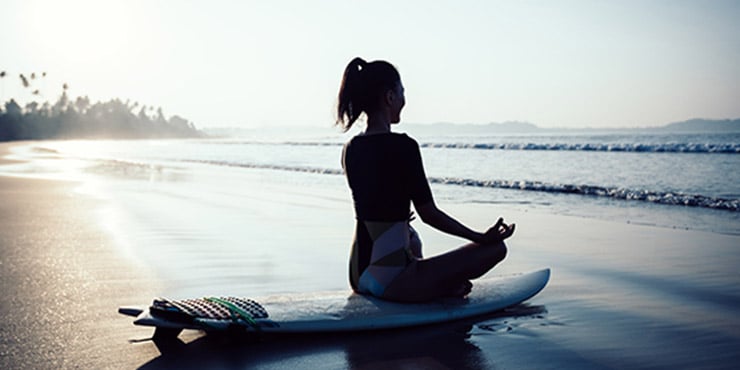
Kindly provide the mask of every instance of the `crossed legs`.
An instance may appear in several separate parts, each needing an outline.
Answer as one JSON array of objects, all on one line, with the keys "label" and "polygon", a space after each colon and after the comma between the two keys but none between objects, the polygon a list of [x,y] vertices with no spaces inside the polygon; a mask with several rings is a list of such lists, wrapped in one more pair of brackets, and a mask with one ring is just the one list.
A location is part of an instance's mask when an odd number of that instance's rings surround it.
[{"label": "crossed legs", "polygon": [[406,302],[419,302],[447,296],[463,296],[469,292],[472,285],[469,280],[478,278],[494,267],[506,257],[507,247],[503,242],[490,245],[486,244],[470,243],[451,251],[431,258],[414,261],[392,281],[383,294],[383,299]]}]

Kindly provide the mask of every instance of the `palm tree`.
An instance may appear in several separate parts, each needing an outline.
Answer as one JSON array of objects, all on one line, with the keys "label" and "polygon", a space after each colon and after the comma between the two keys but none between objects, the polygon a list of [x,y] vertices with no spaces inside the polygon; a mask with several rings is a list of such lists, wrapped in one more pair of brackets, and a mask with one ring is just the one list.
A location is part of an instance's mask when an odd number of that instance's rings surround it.
[{"label": "palm tree", "polygon": [[30,87],[30,83],[27,77],[22,74],[19,74],[19,77],[21,80],[23,87],[26,89]]},{"label": "palm tree", "polygon": [[47,74],[47,72],[42,72],[41,77],[43,80],[44,78],[43,86],[43,90],[46,91],[47,83],[45,79],[45,78]]},{"label": "palm tree", "polygon": [[56,111],[60,112],[67,109],[68,103],[69,101],[67,95],[67,91],[69,87],[68,83],[63,83],[63,94],[55,105],[54,108]]},{"label": "palm tree", "polygon": [[7,74],[6,71],[0,71],[0,80],[1,78],[3,80],[2,85],[2,95],[0,95],[0,103],[4,102],[4,78],[5,78]]}]

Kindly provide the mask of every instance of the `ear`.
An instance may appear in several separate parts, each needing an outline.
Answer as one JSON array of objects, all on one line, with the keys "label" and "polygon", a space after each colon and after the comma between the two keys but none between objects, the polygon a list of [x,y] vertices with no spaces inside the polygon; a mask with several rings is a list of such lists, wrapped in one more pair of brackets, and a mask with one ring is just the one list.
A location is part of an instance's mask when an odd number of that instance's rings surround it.
[{"label": "ear", "polygon": [[385,97],[385,102],[390,105],[396,97],[394,92],[392,89],[388,89],[390,90],[387,90],[384,97]]}]

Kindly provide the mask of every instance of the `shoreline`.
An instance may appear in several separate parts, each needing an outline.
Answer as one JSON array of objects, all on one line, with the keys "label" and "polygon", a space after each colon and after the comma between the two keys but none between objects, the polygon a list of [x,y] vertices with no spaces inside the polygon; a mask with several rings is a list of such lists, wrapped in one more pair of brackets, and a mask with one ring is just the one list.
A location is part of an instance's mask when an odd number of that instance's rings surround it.
[{"label": "shoreline", "polygon": [[[440,204],[443,209],[473,228],[484,228],[500,215],[519,226],[509,243],[509,257],[490,274],[507,274],[551,267],[554,275],[545,290],[525,304],[489,317],[405,330],[362,333],[270,338],[258,343],[232,342],[195,332],[182,333],[183,345],[164,349],[149,342],[130,344],[128,339],[150,337],[152,329],[133,326],[130,319],[116,313],[117,306],[146,303],[169,287],[205,294],[216,288],[242,293],[250,291],[248,283],[266,290],[282,287],[283,281],[302,279],[301,273],[321,275],[309,289],[329,281],[346,286],[346,256],[351,232],[344,229],[350,211],[342,201],[328,204],[324,194],[280,193],[286,188],[260,187],[255,183],[242,190],[252,196],[236,210],[251,217],[240,221],[251,230],[261,232],[256,244],[266,244],[256,251],[266,270],[251,270],[255,278],[247,282],[240,275],[225,286],[210,272],[188,270],[195,258],[206,260],[199,267],[218,268],[221,260],[177,249],[159,255],[176,274],[156,277],[154,272],[127,259],[114,235],[99,223],[98,212],[105,201],[74,191],[80,183],[0,175],[0,243],[4,322],[0,328],[0,368],[203,368],[207,367],[248,368],[255,366],[266,368],[376,368],[397,367],[458,368],[729,368],[740,359],[735,349],[740,343],[739,295],[736,267],[740,262],[740,236],[647,226],[477,204]],[[415,220],[427,257],[463,244],[461,240],[438,233]],[[326,245],[313,256],[285,262],[286,252],[269,252],[299,234],[309,246]],[[143,248],[160,248],[176,229],[160,229]],[[235,248],[226,258],[241,266],[256,255],[238,255]],[[274,261],[306,269],[274,272],[267,262]],[[194,253],[214,240],[191,240]],[[191,213],[201,206],[190,201],[180,212]],[[0,159],[10,146],[20,143],[0,144]],[[322,261],[321,272],[305,261]],[[264,198],[274,190],[286,199]],[[229,208],[215,208],[220,212],[235,212]]]},{"label": "shoreline", "polygon": [[[114,241],[95,221],[96,211],[100,206],[99,201],[75,192],[76,184],[71,182],[8,176],[0,176],[0,250],[0,267],[3,321],[0,325],[0,368],[12,369],[31,368],[136,368],[158,353],[156,349],[130,345],[125,339],[144,336],[147,332],[135,327],[127,320],[122,320],[116,310],[117,306],[137,302],[146,303],[156,291],[157,283],[146,270],[123,261]],[[19,143],[2,143],[0,147],[0,164],[10,163],[4,157],[10,147]]]}]

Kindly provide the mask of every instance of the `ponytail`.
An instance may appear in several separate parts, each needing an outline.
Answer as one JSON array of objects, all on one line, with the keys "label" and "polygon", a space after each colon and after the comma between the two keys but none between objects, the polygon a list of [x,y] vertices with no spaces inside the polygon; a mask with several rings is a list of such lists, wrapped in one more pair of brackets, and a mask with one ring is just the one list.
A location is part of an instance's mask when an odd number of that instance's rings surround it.
[{"label": "ponytail", "polygon": [[338,96],[337,119],[336,123],[342,127],[345,132],[349,130],[355,121],[357,120],[364,109],[363,94],[365,84],[362,80],[362,72],[367,66],[367,62],[361,58],[356,57],[346,66],[343,76]]},{"label": "ponytail", "polygon": [[400,76],[394,66],[384,61],[374,61],[369,63],[357,56],[345,68],[338,95],[337,114],[336,124],[346,132],[362,114],[376,109],[380,96],[400,82]]}]

